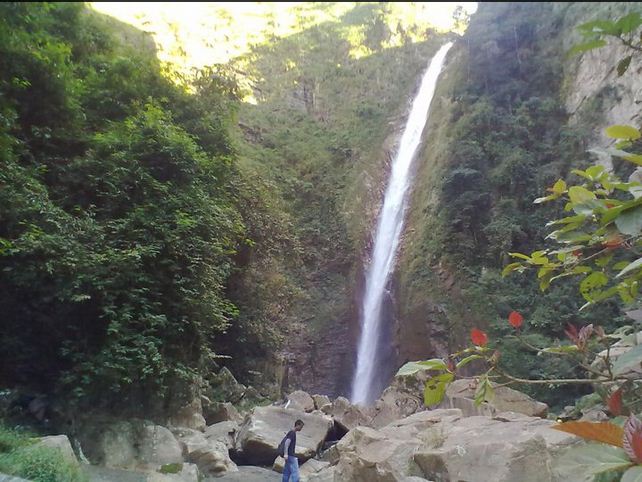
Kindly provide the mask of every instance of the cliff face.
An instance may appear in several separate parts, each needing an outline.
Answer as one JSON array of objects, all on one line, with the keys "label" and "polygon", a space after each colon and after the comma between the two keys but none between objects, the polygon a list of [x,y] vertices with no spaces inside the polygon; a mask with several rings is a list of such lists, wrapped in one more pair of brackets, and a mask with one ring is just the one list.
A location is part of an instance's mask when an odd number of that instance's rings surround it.
[{"label": "cliff face", "polygon": [[[394,284],[397,367],[407,361],[443,355],[466,344],[470,328],[477,326],[498,337],[507,333],[501,322],[513,308],[525,312],[538,336],[554,338],[565,322],[582,323],[617,316],[617,308],[579,315],[577,293],[566,287],[554,287],[543,296],[532,279],[502,279],[499,274],[511,251],[529,252],[545,243],[545,223],[553,208],[532,206],[532,201],[558,178],[568,178],[570,169],[587,163],[589,149],[609,146],[611,141],[602,134],[605,126],[640,122],[642,88],[639,55],[620,79],[615,70],[618,60],[628,55],[623,47],[615,44],[571,58],[565,56],[569,48],[581,40],[574,27],[596,18],[620,18],[636,6],[626,2],[615,5],[577,3],[481,4],[465,35],[454,46],[438,87],[421,154],[416,162],[416,177]],[[504,346],[508,363],[522,364],[526,376],[532,364],[510,346]]]}]

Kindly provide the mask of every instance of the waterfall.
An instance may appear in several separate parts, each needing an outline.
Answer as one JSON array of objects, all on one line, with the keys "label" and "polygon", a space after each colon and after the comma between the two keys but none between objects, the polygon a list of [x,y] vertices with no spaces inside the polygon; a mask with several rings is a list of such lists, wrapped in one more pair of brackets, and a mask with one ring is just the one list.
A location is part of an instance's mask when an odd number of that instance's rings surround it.
[{"label": "waterfall", "polygon": [[371,261],[367,271],[360,324],[361,330],[357,355],[357,367],[354,379],[351,399],[353,403],[367,404],[372,402],[380,394],[375,392],[373,385],[377,371],[377,358],[381,326],[381,311],[387,284],[394,266],[395,256],[403,226],[404,214],[407,202],[406,194],[408,187],[410,166],[420,142],[437,81],[446,55],[453,43],[448,43],[440,48],[431,61],[412,106],[401,140],[398,151],[392,165],[391,173],[377,227]]}]

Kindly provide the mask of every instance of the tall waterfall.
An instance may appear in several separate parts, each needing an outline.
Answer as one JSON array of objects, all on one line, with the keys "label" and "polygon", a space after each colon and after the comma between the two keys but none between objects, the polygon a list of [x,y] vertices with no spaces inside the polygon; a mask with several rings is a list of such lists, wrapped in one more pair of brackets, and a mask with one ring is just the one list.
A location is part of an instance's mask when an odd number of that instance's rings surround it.
[{"label": "tall waterfall", "polygon": [[394,266],[396,252],[402,230],[407,199],[406,194],[409,183],[410,166],[420,142],[437,81],[446,55],[453,43],[448,43],[440,48],[432,60],[423,78],[421,86],[413,103],[397,153],[392,165],[391,173],[377,227],[371,262],[368,269],[361,313],[361,333],[358,347],[357,366],[352,389],[352,402],[364,404],[372,402],[380,394],[375,392],[373,385],[378,368],[377,357],[381,326],[381,316],[382,304],[389,278]]}]

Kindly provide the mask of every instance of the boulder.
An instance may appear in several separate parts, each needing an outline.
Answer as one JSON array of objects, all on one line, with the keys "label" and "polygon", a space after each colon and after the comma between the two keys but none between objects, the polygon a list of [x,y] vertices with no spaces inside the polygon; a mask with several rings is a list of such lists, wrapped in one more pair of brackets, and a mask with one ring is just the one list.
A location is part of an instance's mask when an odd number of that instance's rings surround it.
[{"label": "boulder", "polygon": [[315,408],[318,410],[324,411],[324,408],[331,406],[332,403],[328,397],[324,395],[312,395],[312,398],[314,402]]},{"label": "boulder", "polygon": [[107,467],[119,467],[123,468],[134,467],[137,462],[138,450],[136,446],[138,435],[137,430],[132,422],[120,421],[116,422],[101,423],[87,428],[80,432],[81,444],[87,456],[92,463],[103,465]]},{"label": "boulder", "polygon": [[432,433],[431,437],[426,438],[426,431],[421,431],[418,436],[424,440],[434,438],[435,442],[429,442],[414,455],[414,462],[421,468],[422,476],[430,480],[457,480],[509,482],[561,482],[551,468],[555,457],[567,447],[577,442],[576,437],[550,428],[554,422],[510,412],[499,414],[493,418],[485,416],[462,417],[452,421],[447,427],[441,427],[439,423],[427,430]]},{"label": "boulder", "polygon": [[[642,331],[629,335],[612,345],[608,352],[611,362],[615,364],[614,371],[616,375],[626,377],[630,379],[635,380],[642,378]],[[605,370],[605,364],[603,360],[607,357],[607,350],[598,353],[598,356],[594,362],[593,367],[601,370]]]},{"label": "boulder", "polygon": [[335,479],[335,473],[336,471],[334,466],[330,466],[318,472],[309,475],[305,480],[302,478],[302,482],[334,482],[339,479]]},{"label": "boulder", "polygon": [[357,482],[397,481],[406,475],[421,475],[420,469],[414,461],[413,457],[422,445],[420,440],[412,437],[403,439],[391,438],[377,430],[367,427],[357,427],[349,432],[337,445],[340,455],[339,461],[335,468],[335,476],[337,480]]},{"label": "boulder", "polygon": [[224,421],[208,426],[205,430],[205,437],[209,440],[222,442],[227,446],[228,450],[235,450],[235,436],[239,429],[239,424],[233,421]]},{"label": "boulder", "polygon": [[301,463],[313,457],[321,447],[333,425],[332,419],[328,417],[310,414],[295,410],[286,409],[279,407],[269,406],[265,407],[256,407],[246,418],[237,435],[236,447],[242,457],[246,462],[256,465],[271,465],[277,455],[276,451],[279,443],[288,431],[292,429],[296,420],[301,419],[305,424],[302,431],[297,433],[296,454]]},{"label": "boulder", "polygon": [[209,402],[204,408],[204,415],[207,425],[210,425],[221,422],[230,421],[241,422],[243,418],[235,407],[229,402]]},{"label": "boulder", "polygon": [[272,470],[279,473],[282,473],[284,469],[285,464],[285,460],[282,456],[277,456],[272,465]]},{"label": "boulder", "polygon": [[340,427],[346,431],[348,431],[358,426],[370,426],[373,413],[371,409],[351,404],[345,397],[338,397],[330,406],[326,405],[322,411],[327,414],[332,416],[334,420]]},{"label": "boulder", "polygon": [[314,474],[318,473],[324,469],[330,467],[330,463],[322,461],[315,459],[310,459],[300,466],[300,477],[302,482],[306,481]]},{"label": "boulder", "polygon": [[70,442],[66,435],[58,435],[54,436],[47,436],[38,439],[37,446],[48,447],[57,450],[62,455],[63,459],[75,465],[78,465],[78,460],[74,452]]},{"label": "boulder", "polygon": [[188,461],[196,465],[201,473],[208,475],[217,475],[226,472],[232,472],[238,470],[237,466],[230,460],[228,446],[223,442],[216,440],[206,438],[205,434],[195,430],[187,429],[183,429],[179,432],[176,432],[182,448],[183,457]]},{"label": "boulder", "polygon": [[379,399],[375,401],[371,419],[369,425],[375,428],[380,428],[396,420],[401,419],[418,412],[426,410],[422,399],[419,395],[423,394],[423,388],[418,388],[413,385],[411,389],[401,387],[397,384],[393,384],[384,391]]},{"label": "boulder", "polygon": [[525,414],[529,416],[545,418],[548,411],[548,406],[544,403],[536,401],[529,396],[523,393],[505,386],[495,388],[495,393],[492,402],[486,402],[478,406],[474,403],[474,397],[477,386],[477,381],[468,379],[460,379],[455,381],[448,386],[444,400],[441,405],[442,408],[456,408],[461,409],[465,416],[482,415],[488,415],[492,416],[496,413],[508,411]]},{"label": "boulder", "polygon": [[296,390],[298,391],[293,392],[287,396],[287,402],[285,406],[287,408],[303,411],[309,413],[315,410],[315,404],[313,399],[308,393],[301,390]]},{"label": "boulder", "polygon": [[204,430],[206,426],[206,422],[204,417],[200,398],[195,398],[194,400],[180,409],[173,415],[170,418],[168,422],[170,426],[179,427],[184,427],[197,430]]},{"label": "boulder", "polygon": [[138,452],[138,459],[143,465],[154,466],[177,463],[183,462],[182,453],[182,449],[179,443],[170,430],[162,426],[157,425],[147,424],[142,429],[137,440]]},{"label": "boulder", "polygon": [[216,376],[215,387],[216,385],[216,390],[220,395],[224,401],[235,403],[239,402],[243,397],[247,389],[248,388],[238,382],[230,371],[225,367],[223,367]]},{"label": "boulder", "polygon": [[484,482],[563,482],[552,469],[554,459],[571,445],[577,443],[577,437],[551,429],[553,422],[513,412],[502,412],[493,417],[483,416],[465,417],[460,409],[441,409],[419,412],[378,429],[359,427],[349,432],[337,445],[339,455],[334,474],[337,480],[380,482],[426,480]]}]

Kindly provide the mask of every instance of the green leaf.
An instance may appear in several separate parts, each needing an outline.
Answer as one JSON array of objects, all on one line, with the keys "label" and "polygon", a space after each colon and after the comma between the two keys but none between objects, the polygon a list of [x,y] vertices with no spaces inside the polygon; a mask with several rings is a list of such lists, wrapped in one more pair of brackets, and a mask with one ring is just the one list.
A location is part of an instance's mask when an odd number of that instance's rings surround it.
[{"label": "green leaf", "polygon": [[642,207],[638,207],[622,212],[620,216],[615,219],[615,223],[619,231],[624,234],[634,236],[639,235],[642,229]]},{"label": "green leaf", "polygon": [[474,354],[467,357],[461,360],[456,364],[456,368],[458,369],[477,359],[482,359],[485,357],[478,355]]},{"label": "green leaf", "polygon": [[635,368],[639,368],[642,364],[642,344],[635,346],[631,349],[618,357],[613,364],[613,372],[616,376],[624,373],[631,369]]},{"label": "green leaf", "polygon": [[587,216],[583,214],[578,214],[580,215],[576,215],[562,218],[557,220],[551,221],[546,224],[546,226],[550,226],[560,224],[579,223],[577,222],[581,223],[585,220]]},{"label": "green leaf", "polygon": [[642,16],[637,12],[633,12],[623,17],[617,21],[615,25],[621,34],[626,34],[631,32],[635,30],[642,25]]},{"label": "green leaf", "polygon": [[538,354],[539,355],[543,353],[564,354],[569,353],[573,353],[578,351],[578,347],[575,345],[564,345],[560,346],[548,347],[539,351]]},{"label": "green leaf", "polygon": [[620,482],[642,482],[642,466],[638,465],[630,468],[624,473],[622,477]]},{"label": "green leaf", "polygon": [[633,55],[629,55],[618,62],[617,69],[618,76],[622,76],[628,69]]},{"label": "green leaf", "polygon": [[512,257],[517,258],[525,260],[530,261],[531,258],[528,256],[521,253],[507,253]]},{"label": "green leaf", "polygon": [[597,39],[593,40],[580,44],[576,45],[568,51],[567,55],[570,56],[574,55],[595,49],[606,45],[608,43],[602,39]]},{"label": "green leaf", "polygon": [[596,266],[603,268],[607,266],[611,261],[613,257],[613,253],[610,253],[603,256],[597,258],[595,261]]},{"label": "green leaf", "polygon": [[557,472],[561,475],[560,480],[578,480],[577,475],[581,474],[586,476],[586,481],[592,481],[594,475],[604,472],[620,470],[631,466],[632,464],[624,450],[620,448],[605,444],[593,444],[589,444],[574,446],[559,455],[554,464]]},{"label": "green leaf", "polygon": [[594,193],[581,186],[571,186],[568,191],[569,191],[569,198],[573,204],[581,204],[591,200],[597,199]]},{"label": "green leaf", "polygon": [[606,128],[605,132],[608,137],[617,139],[638,140],[641,136],[639,130],[634,127],[627,125],[614,125]]},{"label": "green leaf", "polygon": [[637,165],[642,166],[642,155],[636,154],[627,154],[629,155],[621,156],[626,160],[632,162]]},{"label": "green leaf", "polygon": [[429,406],[436,405],[442,401],[449,383],[454,379],[454,375],[451,373],[446,373],[431,378],[426,382],[424,390],[424,405]]},{"label": "green leaf", "polygon": [[561,194],[565,192],[566,190],[566,183],[564,180],[560,179],[553,185],[552,189],[555,194]]},{"label": "green leaf", "polygon": [[619,35],[621,33],[621,29],[616,22],[609,20],[604,20],[601,19],[588,22],[577,27],[584,35],[597,34]]},{"label": "green leaf", "polygon": [[533,202],[534,204],[538,204],[557,199],[558,197],[559,199],[559,194],[552,194],[544,197],[536,198]]},{"label": "green leaf", "polygon": [[630,263],[616,275],[616,279],[631,271],[637,269],[642,266],[642,258],[640,258]]},{"label": "green leaf", "polygon": [[475,405],[481,405],[484,401],[489,402],[494,398],[494,390],[489,379],[486,374],[479,378],[479,383],[474,397]]},{"label": "green leaf", "polygon": [[595,180],[599,178],[600,176],[604,171],[604,167],[601,165],[594,165],[590,167],[585,171],[587,175],[592,179],[590,180]]},{"label": "green leaf", "polygon": [[596,297],[598,297],[601,292],[600,288],[604,286],[608,283],[608,277],[602,272],[597,271],[592,273],[585,278],[580,284],[580,291],[583,297],[588,301],[594,301]]},{"label": "green leaf", "polygon": [[396,376],[404,376],[411,375],[420,371],[427,370],[446,370],[447,366],[445,362],[441,359],[432,359],[430,360],[409,362],[404,365],[400,368],[396,374]]},{"label": "green leaf", "polygon": [[522,264],[518,262],[514,262],[516,263],[511,263],[504,267],[502,271],[502,277],[506,276],[513,271],[522,266]]}]

